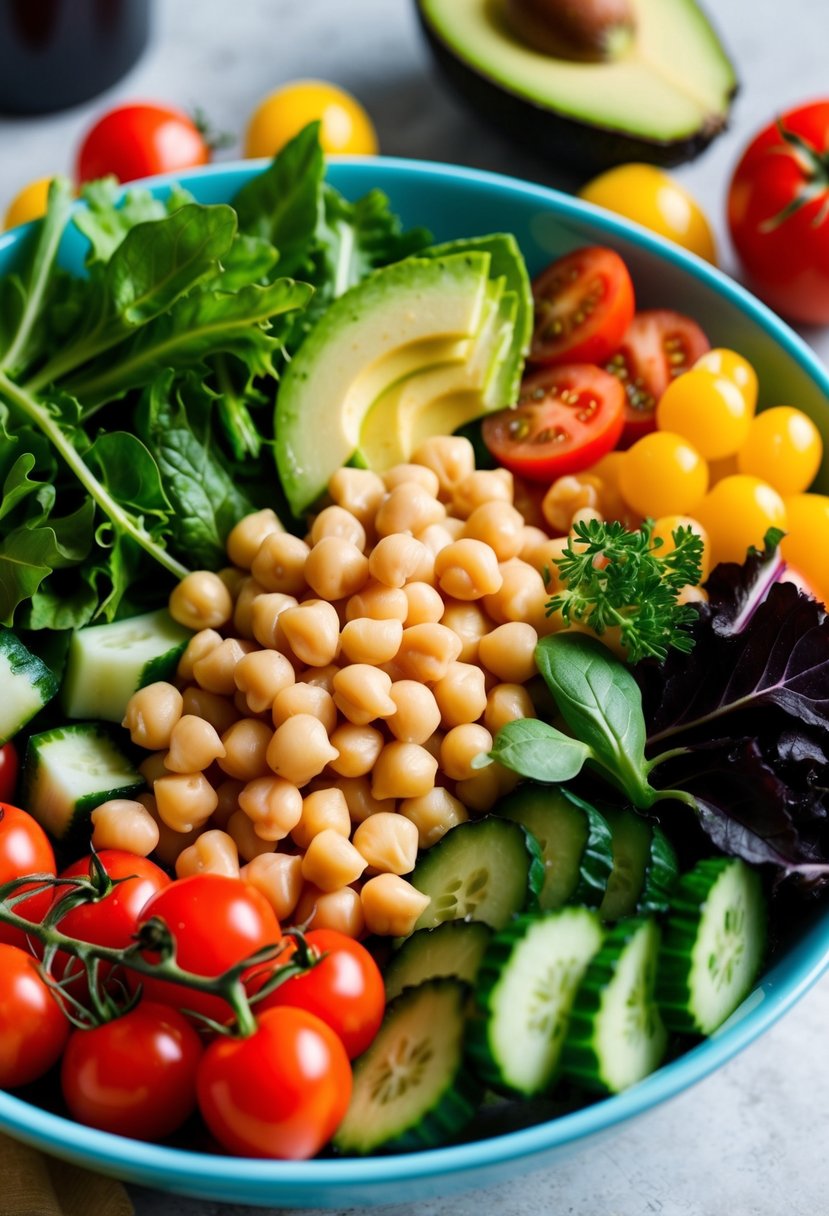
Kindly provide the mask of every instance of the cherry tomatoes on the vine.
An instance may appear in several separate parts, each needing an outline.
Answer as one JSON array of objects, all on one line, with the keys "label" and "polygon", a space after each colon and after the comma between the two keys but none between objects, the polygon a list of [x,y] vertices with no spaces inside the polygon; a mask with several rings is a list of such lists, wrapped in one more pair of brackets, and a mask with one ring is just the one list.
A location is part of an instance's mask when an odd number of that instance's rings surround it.
[{"label": "cherry tomatoes on the vine", "polygon": [[203,134],[189,116],[176,108],[152,104],[129,104],[117,107],[102,116],[86,135],[78,153],[76,177],[81,184],[110,174],[123,182],[202,165],[210,161],[210,148]]},{"label": "cherry tomatoes on the vine", "polygon": [[36,960],[14,945],[0,944],[0,1088],[11,1088],[35,1081],[53,1065],[61,1055],[71,1026],[52,992],[39,973]]},{"label": "cherry tomatoes on the vine", "polygon": [[[54,875],[56,866],[53,850],[45,833],[35,819],[26,812],[5,802],[0,802],[0,884],[32,874]],[[14,912],[32,922],[39,922],[51,904],[53,896],[53,888],[46,888],[15,906]],[[0,942],[15,945],[29,952],[26,936],[15,928],[0,923]]]},{"label": "cherry tomatoes on the vine", "polygon": [[573,251],[552,263],[532,282],[535,304],[535,325],[529,357],[531,362],[542,364],[580,363],[585,362],[602,363],[617,348],[634,315],[634,293],[629,273],[621,257],[612,250],[602,247],[587,247]]}]

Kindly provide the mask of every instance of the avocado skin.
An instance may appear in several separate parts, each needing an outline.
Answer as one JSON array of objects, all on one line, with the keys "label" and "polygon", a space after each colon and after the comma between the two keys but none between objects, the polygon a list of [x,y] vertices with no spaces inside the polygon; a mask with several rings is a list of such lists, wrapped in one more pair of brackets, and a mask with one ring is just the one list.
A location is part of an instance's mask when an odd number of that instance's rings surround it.
[{"label": "avocado skin", "polygon": [[[570,118],[544,106],[536,106],[483,76],[463,60],[435,33],[416,0],[415,5],[420,25],[435,60],[451,87],[474,111],[509,138],[520,142],[537,155],[553,162],[559,161],[589,176],[613,166],[636,161],[642,161],[670,168],[696,158],[728,127],[726,118],[699,130],[689,137],[674,141],[651,140]],[[736,83],[728,99],[732,102],[739,89]]]}]

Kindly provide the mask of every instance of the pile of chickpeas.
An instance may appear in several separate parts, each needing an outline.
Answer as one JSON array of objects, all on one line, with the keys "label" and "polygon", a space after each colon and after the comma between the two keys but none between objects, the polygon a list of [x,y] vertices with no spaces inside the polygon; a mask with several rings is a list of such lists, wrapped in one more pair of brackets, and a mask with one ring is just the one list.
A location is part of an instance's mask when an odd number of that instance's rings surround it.
[{"label": "pile of chickpeas", "polygon": [[538,637],[562,625],[545,607],[554,589],[551,572],[566,540],[537,525],[543,521],[560,533],[579,515],[578,486],[560,486],[534,505],[533,525],[514,504],[513,477],[507,470],[476,471],[472,445],[461,437],[437,437],[424,442],[410,462],[382,474],[355,468],[340,468],[327,487],[330,501],[313,519],[304,540],[285,532],[273,511],[264,509],[239,521],[227,539],[228,569],[192,572],[173,590],[169,606],[173,618],[196,631],[180,659],[177,683],[154,683],[132,695],[124,721],[134,743],[151,752],[140,767],[151,791],[134,803],[105,804],[94,813],[95,843],[104,846],[129,834],[135,852],[154,852],[182,876],[205,870],[240,876],[265,894],[280,920],[336,928],[348,934],[409,934],[430,900],[407,881],[419,853],[471,815],[486,813],[517,779],[499,764],[473,766],[505,722],[536,715],[527,684],[536,674],[534,652]]}]

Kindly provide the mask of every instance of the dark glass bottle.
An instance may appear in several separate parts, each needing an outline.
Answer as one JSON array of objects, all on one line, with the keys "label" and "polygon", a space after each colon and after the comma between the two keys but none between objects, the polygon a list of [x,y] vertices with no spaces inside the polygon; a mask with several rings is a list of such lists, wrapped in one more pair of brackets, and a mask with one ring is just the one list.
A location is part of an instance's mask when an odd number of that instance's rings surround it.
[{"label": "dark glass bottle", "polygon": [[0,0],[0,113],[21,115],[52,112],[83,102],[111,86],[137,61],[148,42],[151,0]]}]

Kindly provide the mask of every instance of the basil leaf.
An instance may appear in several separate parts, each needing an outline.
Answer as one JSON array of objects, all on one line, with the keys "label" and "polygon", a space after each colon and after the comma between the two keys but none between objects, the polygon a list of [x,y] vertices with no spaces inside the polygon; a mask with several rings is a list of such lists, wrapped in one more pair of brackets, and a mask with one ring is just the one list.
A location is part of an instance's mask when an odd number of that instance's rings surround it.
[{"label": "basil leaf", "polygon": [[575,736],[590,747],[596,760],[639,808],[647,808],[654,800],[654,792],[648,784],[645,755],[646,729],[639,686],[624,664],[615,659],[600,642],[577,633],[562,633],[542,638],[536,649],[536,663],[554,698],[563,717]]},{"label": "basil leaf", "polygon": [[496,735],[489,757],[521,775],[544,783],[560,783],[575,777],[592,754],[590,747],[537,719],[519,719],[506,724]]}]

